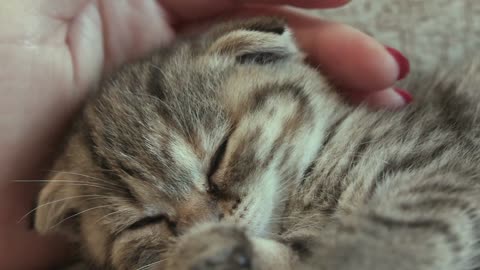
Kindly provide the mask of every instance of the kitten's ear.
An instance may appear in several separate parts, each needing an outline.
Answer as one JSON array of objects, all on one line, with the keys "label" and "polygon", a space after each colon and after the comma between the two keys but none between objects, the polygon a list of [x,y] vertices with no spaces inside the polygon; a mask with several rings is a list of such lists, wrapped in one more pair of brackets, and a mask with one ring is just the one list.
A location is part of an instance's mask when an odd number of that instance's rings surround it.
[{"label": "kitten's ear", "polygon": [[284,20],[276,18],[261,17],[243,21],[233,22],[223,25],[215,31],[214,40],[208,49],[208,53],[234,56],[239,63],[244,63],[251,62],[259,64],[271,63],[288,57],[301,55],[296,45],[292,34]]},{"label": "kitten's ear", "polygon": [[38,206],[35,212],[35,228],[40,234],[55,233],[62,233],[75,238],[74,229],[77,224],[77,220],[75,215],[76,211],[72,203],[72,193],[65,182],[66,176],[62,173],[58,173],[49,179],[51,179],[43,188],[40,193],[38,201]]}]

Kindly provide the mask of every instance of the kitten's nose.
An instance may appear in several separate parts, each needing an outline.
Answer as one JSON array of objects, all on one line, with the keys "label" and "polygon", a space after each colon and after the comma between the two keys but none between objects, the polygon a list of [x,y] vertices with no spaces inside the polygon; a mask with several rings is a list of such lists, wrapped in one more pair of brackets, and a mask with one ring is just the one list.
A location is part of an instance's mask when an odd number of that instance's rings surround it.
[{"label": "kitten's nose", "polygon": [[230,198],[232,199],[227,199],[219,201],[218,203],[219,207],[219,211],[221,212],[221,219],[222,219],[226,216],[233,216],[235,212],[239,207],[241,203],[241,201],[240,199]]},{"label": "kitten's nose", "polygon": [[210,220],[213,221],[218,222],[224,219],[226,214],[225,215],[225,211],[222,208],[220,203],[218,202],[219,201],[213,200],[210,202],[211,206],[211,214]]},{"label": "kitten's nose", "polygon": [[178,210],[179,218],[180,219],[178,223],[188,228],[189,226],[200,223],[205,222],[217,222],[224,219],[226,213],[224,209],[223,210],[219,201],[215,200],[208,196],[202,196],[198,195],[196,196],[191,196],[188,201],[183,204]]}]

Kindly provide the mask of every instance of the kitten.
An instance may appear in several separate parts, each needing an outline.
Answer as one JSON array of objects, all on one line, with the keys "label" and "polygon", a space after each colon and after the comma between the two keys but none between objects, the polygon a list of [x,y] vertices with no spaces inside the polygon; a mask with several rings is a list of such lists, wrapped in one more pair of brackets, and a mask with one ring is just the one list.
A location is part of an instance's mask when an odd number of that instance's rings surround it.
[{"label": "kitten", "polygon": [[466,270],[480,268],[480,167],[480,133],[478,115],[480,73],[474,73],[466,80],[458,82],[418,80],[417,103],[401,111],[374,111],[364,106],[347,105],[318,72],[305,64],[289,30],[280,19],[258,18],[245,21],[225,23],[197,36],[187,37],[141,61],[127,65],[103,81],[97,94],[89,100],[75,125],[50,181],[42,190],[36,215],[36,229],[43,233],[57,231],[66,233],[77,243],[86,259],[99,269],[164,269],[168,270],[249,269],[398,270]]}]

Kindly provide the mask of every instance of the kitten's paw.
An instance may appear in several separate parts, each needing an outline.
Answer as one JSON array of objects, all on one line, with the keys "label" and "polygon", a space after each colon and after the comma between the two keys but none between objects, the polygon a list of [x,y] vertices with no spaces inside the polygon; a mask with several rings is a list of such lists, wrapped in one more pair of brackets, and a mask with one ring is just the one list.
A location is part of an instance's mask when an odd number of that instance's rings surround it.
[{"label": "kitten's paw", "polygon": [[237,227],[228,225],[215,224],[217,225],[206,225],[199,228],[186,235],[180,240],[170,261],[168,269],[189,270],[249,270],[253,269],[253,259],[252,245],[245,233]]}]

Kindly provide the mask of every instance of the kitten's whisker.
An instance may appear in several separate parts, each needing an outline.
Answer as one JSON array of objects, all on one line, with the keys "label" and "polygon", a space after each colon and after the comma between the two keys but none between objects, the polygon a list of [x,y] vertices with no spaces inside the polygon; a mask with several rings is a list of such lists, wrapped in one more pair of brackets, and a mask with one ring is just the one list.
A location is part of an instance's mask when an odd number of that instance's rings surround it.
[{"label": "kitten's whisker", "polygon": [[85,181],[65,180],[61,179],[57,179],[47,180],[40,179],[36,180],[11,180],[12,182],[23,183],[65,183],[69,184],[73,186],[83,186],[81,185],[100,188],[112,191],[123,191],[120,189],[111,188],[111,187],[93,183],[91,182]]},{"label": "kitten's whisker", "polygon": [[87,178],[94,180],[96,180],[109,185],[115,186],[121,188],[122,188],[122,186],[112,182],[105,179],[103,179],[80,173],[75,172],[63,171],[50,170],[50,172],[61,173],[69,174],[72,175],[79,176]]},{"label": "kitten's whisker", "polygon": [[154,265],[164,262],[167,259],[162,259],[164,260],[161,260],[148,264],[136,269],[137,270],[144,270]]},{"label": "kitten's whisker", "polygon": [[294,220],[298,220],[299,217],[279,217],[275,218],[271,218],[270,220],[275,221],[283,221]]},{"label": "kitten's whisker", "polygon": [[101,195],[81,195],[79,196],[74,196],[60,199],[42,204],[43,205],[39,205],[28,212],[17,221],[17,224],[21,223],[23,220],[31,214],[33,213],[40,208],[53,204],[62,202],[63,201],[79,198],[92,197],[101,197]]},{"label": "kitten's whisker", "polygon": [[[123,202],[129,202],[129,200],[118,196],[110,196],[102,195],[102,198],[107,199],[117,200]],[[85,199],[88,200],[92,200],[90,199]]]},{"label": "kitten's whisker", "polygon": [[115,211],[105,215],[99,219],[94,222],[94,224],[97,224],[102,220],[112,215],[118,214],[118,213],[131,211],[131,209],[121,209],[116,211]]},{"label": "kitten's whisker", "polygon": [[291,189],[293,185],[294,184],[287,183],[285,184],[281,184],[278,189],[278,193],[282,194],[287,190]]},{"label": "kitten's whisker", "polygon": [[165,253],[169,251],[169,249],[167,248],[163,248],[165,249],[158,249],[154,250],[157,251],[159,253]]},{"label": "kitten's whisker", "polygon": [[158,66],[152,63],[149,63],[150,66],[154,68],[163,73],[163,70]]},{"label": "kitten's whisker", "polygon": [[80,215],[89,211],[98,209],[102,208],[111,207],[110,203],[109,205],[104,205],[90,208],[77,213],[69,216],[69,217],[63,219],[59,222],[50,227],[49,230],[50,230],[58,226],[62,223],[70,219]]}]

